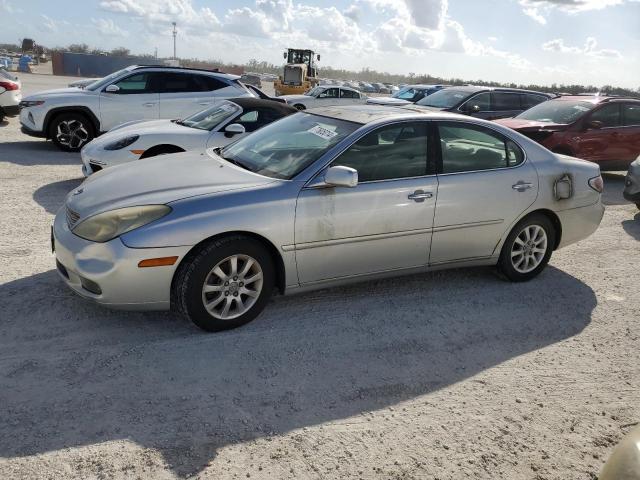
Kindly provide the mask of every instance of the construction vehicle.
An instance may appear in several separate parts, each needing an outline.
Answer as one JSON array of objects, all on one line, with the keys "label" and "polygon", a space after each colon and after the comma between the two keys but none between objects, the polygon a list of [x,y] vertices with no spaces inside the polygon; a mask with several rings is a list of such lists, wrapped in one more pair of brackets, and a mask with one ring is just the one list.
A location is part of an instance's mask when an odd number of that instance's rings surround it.
[{"label": "construction vehicle", "polygon": [[287,62],[284,67],[283,74],[274,83],[274,87],[276,95],[302,94],[318,84],[318,79],[316,61],[320,61],[320,55],[316,55],[312,50],[296,49],[289,48],[283,55]]}]

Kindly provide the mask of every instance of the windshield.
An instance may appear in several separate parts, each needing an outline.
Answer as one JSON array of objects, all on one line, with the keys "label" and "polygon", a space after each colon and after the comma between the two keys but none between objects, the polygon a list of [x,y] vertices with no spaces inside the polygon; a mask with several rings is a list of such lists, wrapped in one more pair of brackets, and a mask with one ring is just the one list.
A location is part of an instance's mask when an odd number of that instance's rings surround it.
[{"label": "windshield", "polygon": [[396,98],[406,100],[411,100],[414,96],[416,92],[415,92],[414,88],[410,87],[404,87],[392,95],[392,98]]},{"label": "windshield", "polygon": [[466,98],[476,92],[462,90],[450,89],[442,89],[424,98],[417,102],[417,105],[428,106],[439,108],[450,108],[456,106]]},{"label": "windshield", "polygon": [[204,130],[211,130],[222,122],[240,111],[240,107],[231,102],[226,101],[220,105],[206,109],[188,117],[183,120],[175,122],[181,125],[193,128]]},{"label": "windshield", "polygon": [[516,118],[535,121],[548,123],[567,124],[574,122],[581,116],[595,107],[594,103],[583,101],[554,100],[541,103],[527,110],[516,117]]},{"label": "windshield", "polygon": [[328,150],[359,128],[360,124],[304,113],[299,113],[284,118],[268,125],[243,138],[223,149],[220,154],[223,158],[258,174],[281,179],[291,179],[319,158]]},{"label": "windshield", "polygon": [[309,96],[313,96],[315,97],[319,95],[320,93],[324,91],[324,88],[322,87],[317,86],[312,89],[306,92],[305,95]]},{"label": "windshield", "polygon": [[115,72],[103,78],[97,80],[91,83],[85,87],[86,90],[93,91],[97,90],[107,85],[113,80],[121,75],[134,69],[135,67],[131,66],[124,69]]}]

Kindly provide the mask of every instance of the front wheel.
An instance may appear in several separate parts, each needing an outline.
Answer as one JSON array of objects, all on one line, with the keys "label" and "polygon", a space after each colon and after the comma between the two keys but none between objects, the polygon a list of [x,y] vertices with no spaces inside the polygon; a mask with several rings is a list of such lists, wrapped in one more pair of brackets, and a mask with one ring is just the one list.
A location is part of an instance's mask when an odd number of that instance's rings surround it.
[{"label": "front wheel", "polygon": [[524,219],[515,226],[507,238],[503,246],[498,264],[499,271],[512,281],[517,282],[527,281],[535,277],[545,268],[548,263],[555,245],[556,233],[551,221],[545,216],[540,214],[534,214]]},{"label": "front wheel", "polygon": [[180,266],[172,287],[172,306],[185,315],[200,328],[207,331],[219,331],[238,327],[251,321],[263,310],[271,295],[275,279],[273,262],[269,253],[261,243],[253,239],[240,236],[233,236],[214,241],[202,247],[196,255]]},{"label": "front wheel", "polygon": [[65,151],[78,151],[95,137],[95,134],[93,126],[87,117],[81,114],[75,113],[66,113],[58,116],[53,119],[49,128],[49,136],[57,147]]},{"label": "front wheel", "polygon": [[300,104],[296,104],[295,103],[294,108],[296,108],[296,109],[301,111],[306,109],[306,107],[304,105]]}]

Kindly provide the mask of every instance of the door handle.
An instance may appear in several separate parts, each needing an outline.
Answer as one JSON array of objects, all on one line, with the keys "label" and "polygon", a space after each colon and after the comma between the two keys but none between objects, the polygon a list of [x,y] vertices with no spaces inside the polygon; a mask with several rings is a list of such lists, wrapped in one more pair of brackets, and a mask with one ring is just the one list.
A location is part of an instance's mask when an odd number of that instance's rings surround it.
[{"label": "door handle", "polygon": [[151,107],[156,105],[156,103],[154,102],[151,102],[147,103],[143,103],[143,106],[147,107]]},{"label": "door handle", "polygon": [[409,195],[408,194],[408,199],[420,203],[420,202],[424,202],[425,199],[432,198],[433,196],[432,192],[426,192],[422,190],[416,190],[415,192]]},{"label": "door handle", "polygon": [[520,181],[513,185],[512,184],[512,189],[513,189],[519,192],[523,192],[528,189],[532,188],[532,184],[526,182]]}]

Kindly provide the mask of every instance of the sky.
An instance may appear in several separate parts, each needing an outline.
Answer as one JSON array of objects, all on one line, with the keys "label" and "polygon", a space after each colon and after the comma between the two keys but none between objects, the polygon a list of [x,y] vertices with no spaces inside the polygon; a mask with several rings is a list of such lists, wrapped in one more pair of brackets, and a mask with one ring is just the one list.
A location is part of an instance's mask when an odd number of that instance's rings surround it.
[{"label": "sky", "polygon": [[282,64],[282,51],[289,47],[314,49],[321,54],[320,70],[323,65],[354,70],[367,68],[394,73],[408,73],[531,84],[572,83],[640,88],[640,0],[228,0],[0,0],[0,43],[16,42],[25,36],[49,47],[81,43],[106,50],[123,46],[135,53],[154,53],[156,47],[160,57],[172,56],[171,22],[177,22],[177,57],[212,59],[242,63],[252,59]]}]

